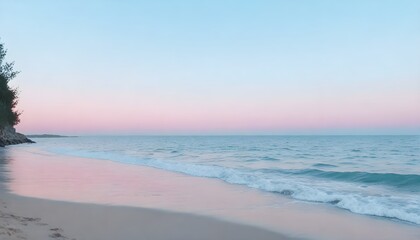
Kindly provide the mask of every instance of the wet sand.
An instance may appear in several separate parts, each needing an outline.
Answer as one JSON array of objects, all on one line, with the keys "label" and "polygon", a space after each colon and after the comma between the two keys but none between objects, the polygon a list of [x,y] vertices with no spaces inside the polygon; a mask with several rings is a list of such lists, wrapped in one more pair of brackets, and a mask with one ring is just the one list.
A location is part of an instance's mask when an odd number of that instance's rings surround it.
[{"label": "wet sand", "polygon": [[[219,180],[193,177],[146,167],[116,163],[109,161],[68,157],[51,154],[40,151],[33,147],[21,145],[8,148],[0,152],[0,158],[5,174],[10,178],[2,180],[10,193],[2,192],[0,197],[6,205],[10,221],[18,221],[10,218],[11,214],[19,217],[41,219],[28,223],[46,231],[42,234],[49,236],[56,233],[66,237],[61,239],[236,239],[287,239],[285,236],[301,239],[420,239],[420,230],[418,226],[385,219],[354,214],[322,204],[304,203],[283,197],[277,194],[267,193],[241,186],[227,184]],[[39,223],[47,223],[44,227],[36,225]],[[57,201],[41,199],[52,199]]]}]

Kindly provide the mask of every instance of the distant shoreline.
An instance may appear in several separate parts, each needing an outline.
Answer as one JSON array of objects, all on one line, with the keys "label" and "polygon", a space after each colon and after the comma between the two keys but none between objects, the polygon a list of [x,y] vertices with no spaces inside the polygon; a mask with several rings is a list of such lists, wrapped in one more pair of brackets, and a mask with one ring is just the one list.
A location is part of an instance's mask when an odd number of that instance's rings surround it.
[{"label": "distant shoreline", "polygon": [[26,135],[27,137],[32,138],[62,138],[75,137],[79,137],[77,136],[66,136],[62,135],[46,134],[34,134],[32,135]]}]

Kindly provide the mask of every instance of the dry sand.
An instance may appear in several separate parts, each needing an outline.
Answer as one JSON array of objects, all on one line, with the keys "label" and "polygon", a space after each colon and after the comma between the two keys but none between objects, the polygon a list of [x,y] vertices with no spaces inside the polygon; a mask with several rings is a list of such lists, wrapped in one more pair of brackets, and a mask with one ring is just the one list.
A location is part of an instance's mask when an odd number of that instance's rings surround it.
[{"label": "dry sand", "polygon": [[88,204],[71,203],[22,197],[0,191],[0,239],[8,240],[29,239],[34,240],[57,239],[97,240],[136,239],[151,239],[155,240],[164,239],[177,239],[181,240],[196,239],[239,239],[243,240],[268,239],[289,239],[277,233],[254,227],[219,220],[211,218],[164,211],[129,207],[112,206]]},{"label": "dry sand", "polygon": [[14,240],[31,239],[70,239],[64,235],[62,229],[43,222],[41,218],[33,217],[26,217],[16,214],[8,208],[5,201],[0,200],[0,239]]}]

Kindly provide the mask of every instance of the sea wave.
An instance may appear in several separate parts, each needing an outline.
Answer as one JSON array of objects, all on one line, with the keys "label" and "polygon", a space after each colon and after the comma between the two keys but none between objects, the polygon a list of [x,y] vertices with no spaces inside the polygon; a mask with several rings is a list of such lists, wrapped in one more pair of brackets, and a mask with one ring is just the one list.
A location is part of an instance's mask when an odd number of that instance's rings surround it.
[{"label": "sea wave", "polygon": [[317,177],[330,179],[344,181],[356,182],[372,184],[378,184],[395,187],[406,190],[414,192],[420,192],[420,175],[410,174],[383,173],[357,172],[346,172],[326,171],[315,169],[305,169],[297,172],[297,174],[309,175]]},{"label": "sea wave", "polygon": [[[297,170],[265,169],[260,170],[241,168],[231,168],[213,165],[208,165],[150,158],[143,158],[125,155],[120,153],[85,151],[76,150],[50,149],[51,151],[59,154],[115,161],[120,163],[140,165],[201,177],[216,178],[232,184],[238,184],[270,192],[278,193],[299,200],[332,204],[337,207],[361,214],[397,219],[413,223],[420,224],[420,199],[417,194],[408,193],[396,195],[384,194],[373,194],[368,191],[363,191],[353,182],[384,184],[408,187],[418,187],[420,176],[416,175],[407,175],[387,173],[383,174],[377,173],[349,172],[331,172],[314,169]],[[345,184],[338,181],[349,181]]]}]

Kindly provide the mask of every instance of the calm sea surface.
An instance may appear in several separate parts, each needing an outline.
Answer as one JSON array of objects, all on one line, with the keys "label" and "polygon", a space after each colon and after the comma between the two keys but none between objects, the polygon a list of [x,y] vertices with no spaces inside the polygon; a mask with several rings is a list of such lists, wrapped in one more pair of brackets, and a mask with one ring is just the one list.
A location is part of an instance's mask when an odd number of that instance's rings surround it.
[{"label": "calm sea surface", "polygon": [[225,136],[201,136],[165,137],[126,136],[122,137],[88,137],[45,139],[36,139],[40,148],[55,153],[74,156],[116,161],[120,163],[140,165],[202,177],[219,179],[232,184],[238,184],[280,194],[298,200],[330,204],[356,213],[390,218],[420,224],[420,136]]}]

